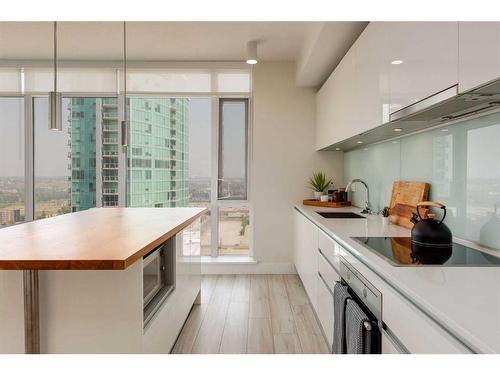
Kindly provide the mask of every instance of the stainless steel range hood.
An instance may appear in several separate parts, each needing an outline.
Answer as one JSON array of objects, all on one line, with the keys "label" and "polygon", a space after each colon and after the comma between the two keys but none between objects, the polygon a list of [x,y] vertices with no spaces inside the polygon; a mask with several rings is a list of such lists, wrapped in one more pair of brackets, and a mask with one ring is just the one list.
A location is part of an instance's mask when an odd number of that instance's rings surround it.
[{"label": "stainless steel range hood", "polygon": [[[492,110],[496,107],[500,108],[500,79],[465,93],[458,94],[458,85],[455,85],[405,108],[391,114],[390,121],[369,131],[330,146],[324,150],[334,150],[339,149],[345,151],[366,146],[370,144],[387,140],[420,131],[436,126],[466,118],[484,112]],[[402,131],[395,132],[396,127]]]}]

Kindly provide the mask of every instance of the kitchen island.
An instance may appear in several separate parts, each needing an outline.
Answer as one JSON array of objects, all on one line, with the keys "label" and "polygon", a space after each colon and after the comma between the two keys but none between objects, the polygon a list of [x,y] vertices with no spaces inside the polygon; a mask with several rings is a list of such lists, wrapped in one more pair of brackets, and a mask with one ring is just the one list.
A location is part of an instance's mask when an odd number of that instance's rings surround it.
[{"label": "kitchen island", "polygon": [[[202,208],[96,208],[0,229],[0,353],[168,353],[200,292],[200,250],[199,245],[200,217],[207,211]],[[145,322],[144,318],[143,259],[151,253],[166,246],[173,254],[173,289]]]}]

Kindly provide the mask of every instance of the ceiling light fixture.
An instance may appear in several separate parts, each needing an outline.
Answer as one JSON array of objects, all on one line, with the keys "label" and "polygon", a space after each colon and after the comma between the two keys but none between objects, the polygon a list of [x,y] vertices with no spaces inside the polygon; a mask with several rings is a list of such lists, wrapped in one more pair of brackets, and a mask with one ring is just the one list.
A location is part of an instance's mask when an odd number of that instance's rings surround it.
[{"label": "ceiling light fixture", "polygon": [[247,44],[247,58],[246,63],[252,65],[259,63],[258,62],[257,49],[257,42],[255,41],[249,41]]},{"label": "ceiling light fixture", "polygon": [[341,151],[341,148],[338,147],[334,149],[337,151]]},{"label": "ceiling light fixture", "polygon": [[363,141],[358,141],[355,143],[359,144],[363,144]]},{"label": "ceiling light fixture", "polygon": [[394,128],[393,131],[396,132],[401,132],[404,130],[401,128]]},{"label": "ceiling light fixture", "polygon": [[450,130],[447,128],[445,128],[440,130],[443,132],[447,132]]},{"label": "ceiling light fixture", "polygon": [[57,92],[57,22],[54,22],[53,30],[54,44],[53,48],[54,56],[54,84],[53,91],[49,92],[49,102],[48,117],[49,129],[52,130],[62,131],[62,123],[61,119],[62,113],[62,94]]},{"label": "ceiling light fixture", "polygon": [[394,60],[390,63],[393,65],[399,65],[403,63],[403,60]]}]

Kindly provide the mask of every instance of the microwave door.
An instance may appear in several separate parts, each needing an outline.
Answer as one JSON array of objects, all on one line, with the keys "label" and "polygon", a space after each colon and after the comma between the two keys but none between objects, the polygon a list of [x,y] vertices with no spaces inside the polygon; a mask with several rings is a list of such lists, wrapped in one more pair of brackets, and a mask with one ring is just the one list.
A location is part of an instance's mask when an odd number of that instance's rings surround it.
[{"label": "microwave door", "polygon": [[147,257],[143,260],[143,291],[144,305],[147,305],[156,294],[161,287],[162,282],[161,275],[161,261],[159,249],[154,252]]}]

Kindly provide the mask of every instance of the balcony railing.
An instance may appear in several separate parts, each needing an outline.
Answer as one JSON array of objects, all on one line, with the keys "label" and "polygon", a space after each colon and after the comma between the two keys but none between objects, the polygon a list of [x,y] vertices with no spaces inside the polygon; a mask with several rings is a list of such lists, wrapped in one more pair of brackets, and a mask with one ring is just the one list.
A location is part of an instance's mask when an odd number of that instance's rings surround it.
[{"label": "balcony railing", "polygon": [[104,169],[118,169],[118,163],[104,163],[103,166]]},{"label": "balcony railing", "polygon": [[103,176],[103,181],[107,181],[105,182],[112,181],[118,181],[118,176]]},{"label": "balcony railing", "polygon": [[115,138],[103,138],[103,144],[117,144],[118,142],[119,141]]}]

